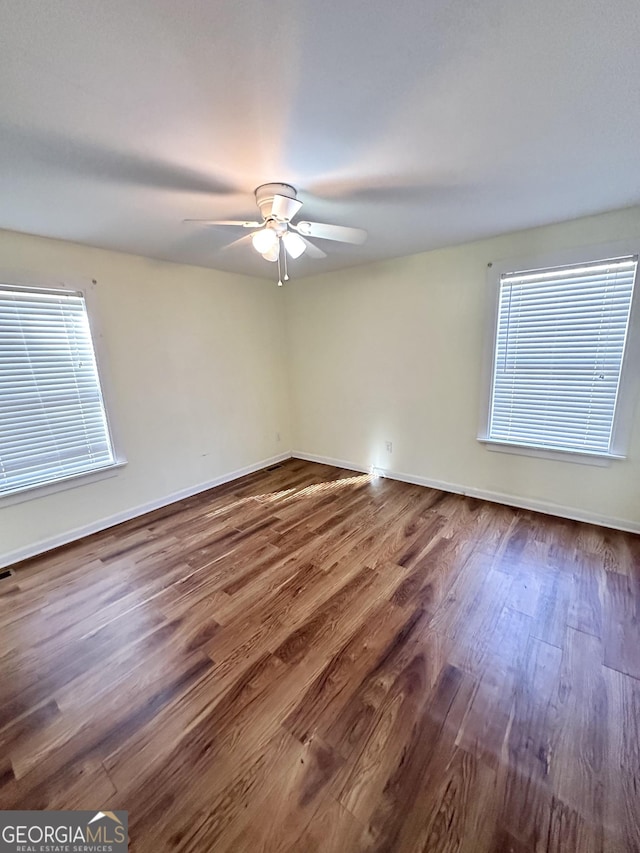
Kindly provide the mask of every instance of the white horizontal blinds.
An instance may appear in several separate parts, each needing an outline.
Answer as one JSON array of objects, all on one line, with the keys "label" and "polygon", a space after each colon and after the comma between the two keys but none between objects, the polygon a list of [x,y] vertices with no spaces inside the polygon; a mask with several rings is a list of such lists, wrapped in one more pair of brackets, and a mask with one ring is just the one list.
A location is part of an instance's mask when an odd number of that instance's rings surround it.
[{"label": "white horizontal blinds", "polygon": [[610,453],[612,429],[638,258],[627,257],[579,265],[505,274],[501,280],[490,420],[489,439],[526,446],[592,453]]},{"label": "white horizontal blinds", "polygon": [[84,299],[81,293],[12,287],[0,284],[0,495],[110,465],[114,462]]}]

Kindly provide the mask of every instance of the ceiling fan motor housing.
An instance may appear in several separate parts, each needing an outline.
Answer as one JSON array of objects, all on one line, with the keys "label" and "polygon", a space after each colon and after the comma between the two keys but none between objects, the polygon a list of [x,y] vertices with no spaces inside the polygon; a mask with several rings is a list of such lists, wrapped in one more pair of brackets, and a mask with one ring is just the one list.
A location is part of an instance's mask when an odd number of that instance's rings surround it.
[{"label": "ceiling fan motor housing", "polygon": [[259,186],[255,191],[256,201],[262,215],[265,220],[269,219],[272,215],[272,210],[274,197],[276,194],[296,201],[297,195],[296,189],[290,185],[281,183],[269,183]]}]

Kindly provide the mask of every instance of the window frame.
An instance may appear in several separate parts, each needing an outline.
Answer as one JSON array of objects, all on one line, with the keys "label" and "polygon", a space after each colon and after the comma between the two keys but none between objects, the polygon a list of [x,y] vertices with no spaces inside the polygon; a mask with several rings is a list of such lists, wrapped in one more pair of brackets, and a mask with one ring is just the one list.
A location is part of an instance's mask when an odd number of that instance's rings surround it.
[{"label": "window frame", "polygon": [[49,278],[42,275],[0,269],[0,279],[4,285],[10,287],[49,290],[63,290],[82,294],[84,299],[96,364],[97,373],[114,460],[112,464],[93,470],[78,473],[42,483],[36,483],[6,494],[0,494],[0,508],[5,507],[116,476],[127,463],[122,447],[120,436],[113,417],[113,397],[98,310],[96,289],[98,284],[96,279],[78,281],[70,279],[61,280]]},{"label": "window frame", "polygon": [[626,459],[640,385],[640,370],[634,375],[631,365],[640,361],[640,264],[637,272],[630,312],[626,344],[621,368],[618,394],[612,428],[610,451],[606,453],[583,452],[575,450],[540,448],[498,441],[489,437],[499,306],[501,275],[518,270],[533,270],[557,266],[585,264],[604,259],[630,255],[639,255],[640,240],[626,240],[542,253],[531,256],[505,259],[487,262],[486,291],[487,303],[484,357],[482,361],[480,422],[477,439],[488,450],[516,455],[604,467],[610,466],[614,461]]}]

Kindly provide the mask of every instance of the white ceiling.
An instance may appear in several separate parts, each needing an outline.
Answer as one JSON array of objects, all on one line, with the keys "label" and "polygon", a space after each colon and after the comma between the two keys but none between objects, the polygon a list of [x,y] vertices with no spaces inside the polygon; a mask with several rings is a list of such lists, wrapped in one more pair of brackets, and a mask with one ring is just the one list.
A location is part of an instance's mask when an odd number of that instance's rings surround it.
[{"label": "white ceiling", "polygon": [[216,268],[273,277],[274,269],[250,248],[222,249],[245,231],[184,225],[183,218],[255,218],[252,188],[269,180],[294,183],[304,204],[301,218],[367,228],[370,238],[363,247],[317,241],[330,255],[324,262],[303,257],[290,265],[296,277],[640,203],[640,5],[637,0],[535,0],[245,0],[7,0],[0,7],[0,227]]}]

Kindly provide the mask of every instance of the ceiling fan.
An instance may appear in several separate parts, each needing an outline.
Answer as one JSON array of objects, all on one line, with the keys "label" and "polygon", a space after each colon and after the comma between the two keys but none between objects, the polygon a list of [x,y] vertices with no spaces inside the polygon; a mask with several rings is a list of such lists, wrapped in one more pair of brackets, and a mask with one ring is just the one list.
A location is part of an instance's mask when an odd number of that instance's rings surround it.
[{"label": "ceiling fan", "polygon": [[265,260],[278,263],[278,285],[282,287],[282,280],[288,280],[287,257],[298,258],[305,252],[312,258],[323,258],[327,255],[310,241],[309,237],[360,245],[367,239],[367,233],[363,229],[305,221],[291,222],[303,205],[297,198],[297,191],[293,186],[282,183],[269,183],[259,186],[255,191],[256,200],[263,221],[223,220],[201,220],[189,219],[184,222],[215,226],[231,226],[257,230],[232,242],[226,248],[250,241],[255,249]]}]

